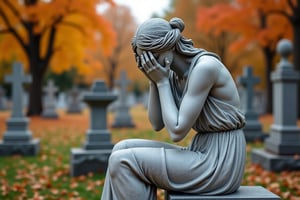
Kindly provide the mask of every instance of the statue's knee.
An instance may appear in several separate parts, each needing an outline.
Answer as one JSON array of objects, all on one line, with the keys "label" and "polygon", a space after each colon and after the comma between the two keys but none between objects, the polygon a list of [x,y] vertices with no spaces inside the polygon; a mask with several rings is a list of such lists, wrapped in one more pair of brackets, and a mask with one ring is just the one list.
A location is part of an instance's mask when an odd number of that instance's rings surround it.
[{"label": "statue's knee", "polygon": [[128,153],[132,152],[129,150],[119,150],[121,151],[116,151],[111,154],[109,159],[108,166],[110,175],[112,178],[116,176],[118,173],[122,173],[122,171],[121,169],[124,164],[125,166],[127,161],[128,155]]},{"label": "statue's knee", "polygon": [[127,140],[123,140],[119,142],[114,145],[112,152],[119,151],[117,150],[127,149],[128,148],[126,142],[127,144]]}]

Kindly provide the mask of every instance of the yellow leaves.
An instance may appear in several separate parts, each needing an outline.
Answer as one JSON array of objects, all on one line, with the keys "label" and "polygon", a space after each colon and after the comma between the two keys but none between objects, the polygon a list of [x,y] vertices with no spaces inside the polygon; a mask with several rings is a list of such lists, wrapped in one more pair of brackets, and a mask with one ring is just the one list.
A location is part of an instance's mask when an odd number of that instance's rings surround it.
[{"label": "yellow leaves", "polygon": [[[100,48],[108,56],[115,45],[115,34],[110,23],[105,20],[96,10],[96,6],[100,3],[112,3],[112,1],[87,0],[65,0],[39,1],[31,6],[27,6],[19,1],[13,0],[7,0],[12,7],[8,6],[4,1],[0,1],[0,8],[5,14],[18,35],[25,45],[29,45],[29,37],[41,37],[41,43],[31,44],[41,50],[38,60],[43,60],[48,53],[52,54],[50,64],[51,68],[56,74],[68,70],[72,67],[77,67],[82,74],[87,74],[91,73],[91,69],[83,69],[87,67],[86,60],[86,50]],[[0,48],[5,50],[0,54],[0,59],[10,59],[12,55],[27,66],[29,53],[25,54],[18,40],[10,35],[6,34],[4,35],[0,33]],[[0,30],[8,27],[4,20],[0,15]],[[52,41],[50,35],[50,29],[56,29],[56,34]],[[48,49],[53,42],[54,49]],[[92,68],[93,66],[88,67]]]}]

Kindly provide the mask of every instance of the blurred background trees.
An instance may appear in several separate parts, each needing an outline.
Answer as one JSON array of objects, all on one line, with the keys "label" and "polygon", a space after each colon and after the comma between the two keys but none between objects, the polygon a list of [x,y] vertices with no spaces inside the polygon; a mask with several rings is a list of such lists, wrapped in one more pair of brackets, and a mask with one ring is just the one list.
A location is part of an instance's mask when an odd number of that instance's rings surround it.
[{"label": "blurred background trees", "polygon": [[114,44],[114,33],[110,24],[100,15],[96,12],[96,6],[100,2],[97,0],[88,0],[90,1],[80,0],[73,1],[65,0],[2,0],[0,3],[0,47],[2,50],[1,59],[9,59],[13,56],[18,60],[23,62],[32,76],[32,82],[29,89],[29,98],[28,115],[39,115],[42,111],[42,84],[44,76],[50,66],[54,72],[60,73],[73,67],[76,67],[80,73],[85,73],[91,66],[88,65],[88,61],[84,59],[87,48],[93,48],[97,44],[105,53],[109,54]]},{"label": "blurred background trees", "polygon": [[[0,83],[3,78],[3,74],[10,70],[7,64],[15,60],[22,61],[33,78],[29,93],[30,98],[28,111],[28,115],[38,115],[41,111],[42,81],[46,78],[54,78],[58,84],[64,85],[63,89],[69,88],[72,83],[83,84],[90,84],[93,80],[99,78],[104,79],[111,90],[114,86],[114,82],[124,68],[127,72],[128,76],[133,82],[132,90],[144,91],[147,87],[147,80],[141,72],[137,69],[130,43],[133,35],[138,25],[138,20],[134,18],[131,12],[127,7],[119,5],[107,0],[78,0],[74,1],[66,0],[1,0],[0,5],[0,46],[3,50],[1,56]],[[270,78],[270,74],[277,59],[275,48],[278,41],[283,38],[291,39],[294,43],[294,63],[297,69],[300,70],[300,0],[184,0],[170,0],[170,7],[162,14],[153,13],[153,17],[161,17],[168,20],[173,17],[179,17],[184,20],[186,27],[183,33],[185,37],[192,39],[196,47],[203,48],[218,54],[234,77],[242,73],[242,68],[246,65],[254,66],[254,71],[262,80],[258,87],[266,93],[267,103],[267,112],[272,112],[272,88]],[[105,4],[105,9],[96,9]],[[70,83],[62,82],[68,79]]]}]

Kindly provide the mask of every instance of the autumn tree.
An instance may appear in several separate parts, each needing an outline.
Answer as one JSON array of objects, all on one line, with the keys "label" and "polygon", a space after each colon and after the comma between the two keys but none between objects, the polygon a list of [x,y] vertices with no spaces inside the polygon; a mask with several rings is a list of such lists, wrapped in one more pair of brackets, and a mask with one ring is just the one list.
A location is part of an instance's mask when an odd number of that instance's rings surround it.
[{"label": "autumn tree", "polygon": [[[188,0],[184,1],[178,0],[173,0],[171,3],[172,9],[166,14],[166,18],[169,19],[173,17],[180,17],[185,23],[184,36],[193,40],[195,46],[201,48],[211,51],[217,54],[221,57],[222,61],[231,72],[232,73],[238,69],[237,64],[240,53],[233,56],[228,54],[228,50],[227,46],[231,43],[231,41],[235,39],[234,34],[228,32],[224,32],[220,34],[216,35],[211,34],[204,31],[202,31],[202,27],[198,25],[198,21],[197,14],[198,16],[199,7],[206,7],[211,6],[218,3],[227,3],[231,0]],[[209,21],[206,22],[209,23]]]},{"label": "autumn tree", "polygon": [[[106,19],[112,23],[113,29],[116,34],[116,45],[113,49],[111,54],[107,56],[100,50],[98,51],[96,56],[100,59],[103,66],[101,69],[103,69],[106,77],[108,87],[111,89],[114,87],[114,83],[116,79],[117,73],[122,66],[127,65],[125,68],[128,72],[129,70],[134,68],[136,72],[137,70],[136,65],[131,47],[131,41],[135,31],[137,27],[137,24],[131,13],[130,9],[128,7],[121,5],[116,5],[105,10],[104,9],[103,15]],[[126,57],[122,56],[125,52]],[[125,61],[129,58],[130,61]]]},{"label": "autumn tree", "polygon": [[42,81],[47,70],[51,67],[52,71],[57,72],[61,72],[67,70],[71,67],[75,67],[82,72],[89,70],[88,64],[85,59],[86,49],[95,45],[99,45],[107,55],[113,46],[114,34],[109,22],[96,12],[96,6],[102,3],[106,3],[109,1],[101,0],[25,0],[0,0],[0,45],[1,49],[6,49],[0,55],[2,59],[7,59],[13,56],[24,63],[32,77],[32,82],[29,89],[29,103],[27,115],[39,115],[42,111]]},{"label": "autumn tree", "polygon": [[261,47],[262,52],[264,56],[265,62],[266,95],[267,101],[268,102],[266,110],[268,112],[272,112],[272,84],[270,80],[270,74],[273,68],[275,58],[276,54],[275,50],[277,42],[282,38],[291,38],[291,27],[286,19],[279,15],[271,14],[271,10],[276,7],[275,1],[269,1],[255,0],[251,1],[241,0],[236,0],[231,3],[223,4],[217,4],[212,7],[204,9],[199,9],[198,22],[198,26],[202,27],[203,30],[216,35],[225,32],[230,32],[238,35],[237,36],[236,40],[231,43],[229,47],[232,53],[234,53],[246,48],[250,45],[256,44]]}]

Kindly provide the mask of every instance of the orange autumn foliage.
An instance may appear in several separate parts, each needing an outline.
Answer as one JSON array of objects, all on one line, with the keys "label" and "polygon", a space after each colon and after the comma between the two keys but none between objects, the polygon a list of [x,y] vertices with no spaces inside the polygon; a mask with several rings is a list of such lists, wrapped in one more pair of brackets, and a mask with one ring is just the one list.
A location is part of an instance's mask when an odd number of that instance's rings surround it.
[{"label": "orange autumn foliage", "polygon": [[286,0],[275,1],[271,0],[270,1],[254,0],[250,1],[244,0],[237,0],[230,3],[223,3],[217,4],[212,7],[204,8],[200,8],[198,11],[198,20],[197,25],[200,30],[211,34],[218,35],[224,32],[229,32],[238,34],[239,36],[236,41],[232,42],[229,49],[234,52],[238,51],[255,41],[259,46],[264,47],[268,46],[274,50],[278,41],[280,38],[292,38],[292,28],[287,18],[272,11],[275,10],[288,10],[287,4]]},{"label": "orange autumn foliage", "polygon": [[[46,61],[47,56],[51,57],[48,64],[53,72],[59,73],[68,70],[72,67],[76,67],[81,74],[91,73],[92,63],[87,54],[87,49],[94,49],[96,46],[102,49],[106,54],[110,54],[115,43],[115,34],[110,23],[106,20],[97,12],[96,7],[98,5],[110,2],[112,0],[88,0],[90,1],[80,0],[73,1],[65,0],[32,0],[31,4],[21,0],[1,0],[0,5],[0,48],[5,50],[0,54],[0,59],[9,59],[13,57],[25,64],[26,67],[39,67],[37,66],[31,66],[29,55],[30,48],[38,48],[39,52],[37,59]],[[55,31],[55,35],[52,36],[53,31]],[[29,46],[34,44],[35,47]]]}]

